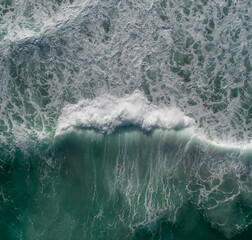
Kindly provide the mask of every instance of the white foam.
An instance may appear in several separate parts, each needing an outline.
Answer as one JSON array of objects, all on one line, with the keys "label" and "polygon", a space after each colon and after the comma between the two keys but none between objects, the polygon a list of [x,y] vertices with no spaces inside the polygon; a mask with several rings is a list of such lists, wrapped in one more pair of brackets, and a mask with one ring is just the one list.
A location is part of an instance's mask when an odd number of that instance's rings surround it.
[{"label": "white foam", "polygon": [[207,137],[200,137],[200,139],[205,141],[214,146],[221,148],[231,149],[246,150],[252,149],[252,142],[245,142],[247,143],[239,142],[235,143],[231,142],[221,142],[214,140],[215,141],[210,141],[205,138]]},{"label": "white foam", "polygon": [[114,97],[110,95],[105,95],[93,100],[83,100],[76,104],[68,105],[64,107],[61,115],[58,120],[57,127],[55,136],[73,127],[94,128],[104,133],[112,133],[116,127],[130,125],[134,125],[148,131],[156,127],[165,129],[178,128],[182,128],[190,126],[194,124],[194,120],[186,116],[179,110],[175,108],[159,107],[148,102],[144,95],[139,91],[135,91],[132,95],[128,95],[121,98]]},{"label": "white foam", "polygon": [[80,101],[76,104],[69,104],[64,107],[58,120],[55,135],[56,136],[61,134],[68,130],[78,127],[85,128],[93,128],[103,133],[112,133],[117,127],[131,125],[137,126],[148,131],[155,128],[169,129],[176,128],[187,128],[192,136],[196,137],[199,141],[207,146],[213,146],[218,148],[227,149],[252,150],[252,142],[246,143],[220,142],[215,140],[209,140],[200,130],[195,128],[194,120],[185,115],[182,111],[174,107],[161,107],[153,104],[148,101],[142,92],[136,90],[134,93],[120,98],[109,95],[104,95],[92,100],[89,99]]},{"label": "white foam", "polygon": [[4,20],[3,29],[6,28],[8,34],[4,37],[2,42],[14,42],[33,37],[43,36],[45,32],[52,31],[70,20],[74,20],[85,8],[85,6],[88,6],[91,1],[89,0],[78,0],[70,5],[62,4],[62,6],[58,6],[59,10],[53,10],[53,4],[49,2],[45,5],[39,2],[37,4],[31,5],[31,9],[30,9],[33,21],[31,22],[29,17],[25,17],[24,14],[26,7],[22,1],[16,1],[14,4],[14,12],[10,13],[4,15],[3,20]]}]

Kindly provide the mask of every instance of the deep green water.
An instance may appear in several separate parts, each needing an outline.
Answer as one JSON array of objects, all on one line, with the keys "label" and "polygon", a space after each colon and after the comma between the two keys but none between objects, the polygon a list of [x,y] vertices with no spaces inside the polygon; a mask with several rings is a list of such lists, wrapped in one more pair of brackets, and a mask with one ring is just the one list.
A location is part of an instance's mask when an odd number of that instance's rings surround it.
[{"label": "deep green water", "polygon": [[115,239],[165,239],[170,240],[233,239],[252,240],[252,234],[252,18],[252,2],[248,0],[138,0],[36,0],[0,0],[0,240],[62,239],[106,240]]},{"label": "deep green water", "polygon": [[251,192],[251,150],[242,151],[225,149],[205,144],[195,138],[191,139],[190,130],[157,130],[147,133],[132,127],[120,128],[110,135],[105,135],[92,130],[76,130],[57,137],[53,143],[40,143],[25,152],[18,148],[10,155],[0,154],[6,159],[1,168],[1,233],[2,239],[223,239],[234,237],[233,239],[250,239],[252,230],[249,225],[252,219],[251,208],[252,197]]}]

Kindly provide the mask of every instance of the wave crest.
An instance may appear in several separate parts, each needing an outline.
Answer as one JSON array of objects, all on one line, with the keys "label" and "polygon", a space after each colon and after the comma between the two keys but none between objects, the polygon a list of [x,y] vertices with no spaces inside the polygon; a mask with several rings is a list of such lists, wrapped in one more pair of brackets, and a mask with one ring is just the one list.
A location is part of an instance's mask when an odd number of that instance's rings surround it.
[{"label": "wave crest", "polygon": [[80,101],[76,104],[70,104],[64,107],[61,115],[58,120],[57,127],[55,136],[73,127],[94,128],[104,133],[109,133],[113,132],[115,128],[121,126],[134,125],[148,131],[156,127],[165,129],[178,128],[182,128],[190,126],[194,124],[194,120],[186,116],[178,109],[173,107],[169,108],[165,107],[159,107],[150,103],[140,91],[136,91],[131,95],[127,95],[121,98],[119,98],[109,95],[104,95],[93,100],[84,100]]}]

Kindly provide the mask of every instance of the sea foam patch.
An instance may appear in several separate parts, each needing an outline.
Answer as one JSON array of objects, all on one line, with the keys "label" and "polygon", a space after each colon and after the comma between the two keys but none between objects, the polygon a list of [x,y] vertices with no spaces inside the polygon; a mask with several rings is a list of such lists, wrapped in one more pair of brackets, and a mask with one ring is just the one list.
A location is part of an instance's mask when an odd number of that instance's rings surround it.
[{"label": "sea foam patch", "polygon": [[58,135],[72,127],[94,128],[104,133],[112,133],[116,127],[122,126],[133,125],[141,127],[143,129],[148,131],[156,127],[165,129],[178,128],[182,128],[190,126],[194,124],[194,120],[183,114],[179,109],[175,108],[159,107],[150,103],[140,91],[136,91],[132,94],[119,98],[109,95],[101,96],[93,100],[83,100],[76,104],[70,104],[64,107],[61,115],[58,120],[57,127],[55,135]]}]

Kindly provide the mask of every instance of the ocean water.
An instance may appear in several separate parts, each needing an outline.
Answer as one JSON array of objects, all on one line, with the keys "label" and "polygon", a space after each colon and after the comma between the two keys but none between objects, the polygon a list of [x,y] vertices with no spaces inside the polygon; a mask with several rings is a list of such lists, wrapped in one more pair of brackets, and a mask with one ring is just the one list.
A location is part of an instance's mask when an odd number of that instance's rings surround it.
[{"label": "ocean water", "polygon": [[0,239],[13,240],[47,239],[122,240],[197,240],[252,239],[252,64],[252,2],[248,0],[141,0],[137,1],[125,0],[1,0],[0,5]]}]

